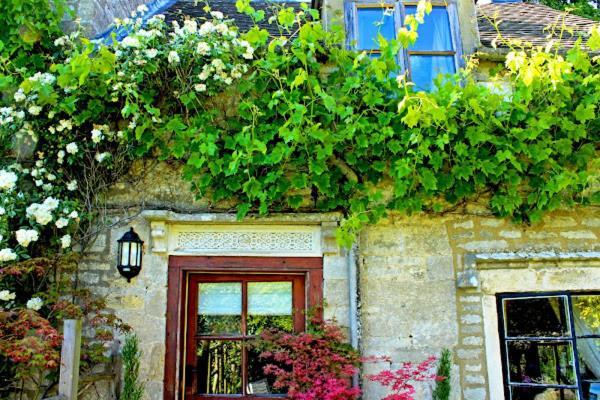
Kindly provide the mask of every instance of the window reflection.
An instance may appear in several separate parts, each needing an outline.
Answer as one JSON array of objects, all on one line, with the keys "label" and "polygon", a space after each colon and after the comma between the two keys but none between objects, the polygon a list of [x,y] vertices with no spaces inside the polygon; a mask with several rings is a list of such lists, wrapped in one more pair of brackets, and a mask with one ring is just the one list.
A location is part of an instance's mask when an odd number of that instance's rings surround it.
[{"label": "window reflection", "polygon": [[242,393],[242,343],[238,341],[205,340],[198,342],[197,349],[197,381],[198,383],[197,394],[238,394]]}]

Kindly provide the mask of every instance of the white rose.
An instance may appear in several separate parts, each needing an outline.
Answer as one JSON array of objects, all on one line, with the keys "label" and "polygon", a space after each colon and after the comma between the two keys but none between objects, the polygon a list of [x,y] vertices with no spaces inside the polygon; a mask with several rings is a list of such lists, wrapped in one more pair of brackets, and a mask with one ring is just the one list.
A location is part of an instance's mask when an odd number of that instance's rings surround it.
[{"label": "white rose", "polygon": [[12,171],[0,170],[0,189],[5,190],[10,190],[14,188],[17,181],[17,175],[13,172]]},{"label": "white rose", "polygon": [[61,239],[61,247],[64,249],[69,248],[71,245],[71,236],[67,234],[68,235],[64,235]]},{"label": "white rose", "polygon": [[222,12],[218,11],[213,11],[210,13],[213,18],[218,19],[220,20],[224,18],[224,16]]},{"label": "white rose", "polygon": [[99,143],[103,138],[103,133],[98,129],[93,129],[91,133],[91,138],[93,143]]},{"label": "white rose", "polygon": [[49,197],[44,200],[43,205],[48,207],[51,211],[56,209],[59,205],[59,200],[56,199],[52,197]]},{"label": "white rose", "polygon": [[12,261],[16,259],[17,257],[16,253],[11,249],[10,248],[6,248],[1,250],[0,251],[0,262]]},{"label": "white rose", "polygon": [[5,208],[4,207],[0,207],[0,215],[4,215],[6,212]]},{"label": "white rose", "polygon": [[36,230],[20,229],[16,231],[16,237],[17,241],[21,246],[26,247],[32,242],[36,242],[39,238],[39,234]]},{"label": "white rose", "polygon": [[206,91],[206,85],[204,84],[196,84],[194,87],[197,92],[202,92]]},{"label": "white rose", "polygon": [[14,95],[14,100],[17,102],[21,102],[25,100],[26,98],[26,96],[22,88],[20,88]]},{"label": "white rose", "polygon": [[68,215],[69,217],[69,218],[73,219],[77,219],[79,216],[77,211],[73,211]]},{"label": "white rose", "polygon": [[171,64],[177,64],[180,62],[180,58],[177,52],[175,51],[170,51],[168,55],[168,62]]},{"label": "white rose", "polygon": [[158,54],[158,50],[153,48],[145,51],[145,54],[147,58],[151,59],[155,58]]},{"label": "white rose", "polygon": [[97,153],[95,156],[95,158],[98,163],[102,163],[104,160],[110,156],[110,153],[108,152],[105,152],[101,153]]},{"label": "white rose", "polygon": [[12,293],[8,290],[1,290],[0,293],[0,300],[7,301],[13,300],[16,298],[16,294],[14,293]]},{"label": "white rose", "polygon": [[121,45],[124,47],[137,48],[140,46],[140,43],[138,39],[134,37],[128,36],[121,41]]},{"label": "white rose", "polygon": [[78,151],[78,147],[76,143],[72,142],[66,146],[66,149],[67,153],[72,154],[76,154]]},{"label": "white rose", "polygon": [[38,116],[40,113],[42,109],[42,107],[38,106],[32,106],[28,108],[28,112],[32,115],[34,116]]},{"label": "white rose", "polygon": [[42,299],[38,297],[34,297],[27,301],[26,306],[29,309],[35,311],[39,311],[43,305],[43,303]]},{"label": "white rose", "polygon": [[210,52],[211,48],[210,45],[205,42],[199,42],[196,50],[198,54],[202,55],[206,55]]},{"label": "white rose", "polygon": [[60,229],[64,228],[65,227],[69,224],[69,220],[61,217],[55,222],[55,226]]},{"label": "white rose", "polygon": [[75,191],[77,188],[77,181],[75,180],[71,180],[73,181],[68,182],[66,186],[69,191]]}]

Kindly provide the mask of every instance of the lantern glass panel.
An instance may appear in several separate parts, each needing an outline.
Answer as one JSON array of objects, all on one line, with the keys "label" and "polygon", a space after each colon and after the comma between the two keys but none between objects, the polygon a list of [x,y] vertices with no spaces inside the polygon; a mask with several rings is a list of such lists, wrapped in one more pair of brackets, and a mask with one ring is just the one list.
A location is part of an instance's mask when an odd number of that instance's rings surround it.
[{"label": "lantern glass panel", "polygon": [[121,244],[121,265],[124,266],[128,266],[129,264],[130,250],[130,243],[126,242],[122,243]]}]

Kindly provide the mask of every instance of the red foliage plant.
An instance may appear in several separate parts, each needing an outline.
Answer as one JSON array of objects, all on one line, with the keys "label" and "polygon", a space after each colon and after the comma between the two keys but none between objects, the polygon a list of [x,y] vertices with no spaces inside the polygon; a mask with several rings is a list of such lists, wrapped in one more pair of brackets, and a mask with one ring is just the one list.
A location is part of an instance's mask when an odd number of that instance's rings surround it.
[{"label": "red foliage plant", "polygon": [[[351,385],[351,378],[357,372],[361,362],[369,362],[385,360],[390,361],[386,356],[366,359],[360,357],[359,353],[346,342],[341,329],[332,322],[323,321],[317,318],[311,318],[307,332],[291,333],[273,329],[264,331],[254,345],[261,351],[260,357],[268,361],[263,372],[274,380],[273,385],[274,389],[287,389],[288,399],[297,400],[356,400],[361,394],[361,390]],[[415,393],[414,383],[419,382],[445,379],[436,375],[433,369],[437,357],[431,357],[419,364],[403,363],[401,368],[395,371],[385,370],[375,375],[366,376],[370,380],[391,388],[393,392],[382,400],[412,400]]]},{"label": "red foliage plant", "polygon": [[267,365],[263,368],[266,375],[274,378],[273,387],[277,389],[287,389],[288,397],[293,400],[350,400],[357,399],[361,393],[359,388],[352,387],[351,378],[358,370],[361,360],[359,354],[349,345],[344,340],[344,336],[340,328],[333,324],[316,318],[311,318],[309,328],[306,332],[294,334],[275,330],[263,331],[255,346],[261,350],[261,358],[267,360]]},{"label": "red foliage plant", "polygon": [[415,393],[414,383],[428,381],[445,379],[445,377],[437,376],[434,370],[434,365],[437,359],[434,355],[424,361],[418,364],[407,362],[403,363],[401,367],[395,371],[389,370],[384,370],[376,374],[367,376],[370,381],[377,382],[386,387],[389,387],[394,393],[387,396],[382,400],[412,400]]}]

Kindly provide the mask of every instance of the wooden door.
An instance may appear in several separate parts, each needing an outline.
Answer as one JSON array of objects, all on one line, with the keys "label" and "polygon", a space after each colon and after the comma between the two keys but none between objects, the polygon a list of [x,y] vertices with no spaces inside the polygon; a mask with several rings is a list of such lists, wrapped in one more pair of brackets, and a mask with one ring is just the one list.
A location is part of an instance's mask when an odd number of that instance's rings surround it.
[{"label": "wooden door", "polygon": [[186,399],[218,399],[237,398],[258,400],[286,396],[272,387],[272,379],[265,377],[262,371],[264,360],[260,359],[258,351],[252,348],[252,342],[264,329],[276,328],[288,331],[302,331],[305,326],[305,275],[299,274],[189,274],[188,287],[186,328],[184,393]]}]

